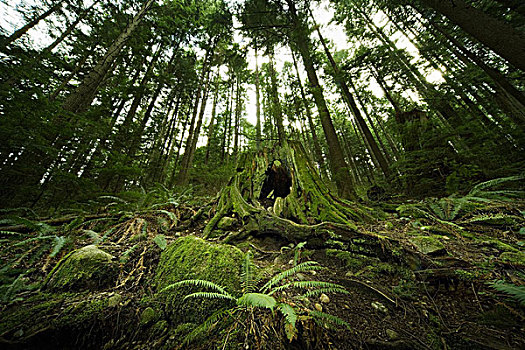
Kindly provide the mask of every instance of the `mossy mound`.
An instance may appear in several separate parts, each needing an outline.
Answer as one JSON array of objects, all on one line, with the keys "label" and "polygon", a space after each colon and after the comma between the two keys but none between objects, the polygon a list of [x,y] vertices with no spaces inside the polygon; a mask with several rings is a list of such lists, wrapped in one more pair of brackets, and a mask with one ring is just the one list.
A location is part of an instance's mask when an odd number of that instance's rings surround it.
[{"label": "mossy mound", "polygon": [[233,246],[227,245],[214,244],[193,236],[180,238],[166,248],[161,256],[154,280],[157,293],[155,298],[165,305],[165,313],[170,320],[176,323],[201,323],[214,312],[224,305],[224,301],[197,299],[182,299],[189,293],[204,290],[188,287],[171,288],[163,291],[163,289],[176,282],[189,279],[198,279],[210,281],[224,287],[229,293],[234,293],[240,290],[241,286],[240,272],[244,255],[241,250]]},{"label": "mossy mound", "polygon": [[64,257],[49,274],[44,284],[44,288],[49,290],[56,291],[93,290],[100,290],[111,286],[114,282],[117,276],[118,270],[118,265],[113,261],[114,257],[98,248],[94,245],[90,245],[72,252]]}]

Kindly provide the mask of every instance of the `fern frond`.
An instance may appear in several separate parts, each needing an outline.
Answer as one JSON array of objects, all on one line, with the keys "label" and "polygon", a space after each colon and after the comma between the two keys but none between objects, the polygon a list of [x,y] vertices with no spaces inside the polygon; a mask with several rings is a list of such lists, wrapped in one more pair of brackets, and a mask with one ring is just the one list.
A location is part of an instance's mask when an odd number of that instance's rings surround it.
[{"label": "fern frond", "polygon": [[55,236],[54,239],[53,247],[51,252],[49,255],[49,257],[53,258],[54,257],[58,254],[65,244],[67,240],[66,239],[65,237],[61,236]]},{"label": "fern frond", "polygon": [[497,290],[501,292],[505,293],[509,295],[514,299],[519,302],[521,306],[525,306],[525,286],[517,286],[513,284],[502,282],[504,281],[497,281],[491,284],[492,287]]},{"label": "fern frond", "polygon": [[319,295],[325,293],[334,293],[349,294],[349,293],[346,289],[342,288],[334,287],[331,287],[327,288],[322,288],[311,290],[304,294],[305,297],[310,297]]},{"label": "fern frond", "polygon": [[0,229],[0,235],[13,236],[23,236],[26,234],[22,233],[9,231],[1,231]]},{"label": "fern frond", "polygon": [[317,311],[310,311],[310,315],[313,317],[314,321],[319,324],[321,320],[323,321],[327,321],[332,324],[338,326],[345,327],[350,330],[351,326],[347,322],[336,316],[331,315],[323,312]]},{"label": "fern frond", "polygon": [[222,294],[227,295],[233,298],[224,288],[212,282],[204,280],[194,279],[192,280],[185,280],[177,282],[173,284],[171,284],[161,290],[161,292],[174,288],[182,286],[189,286],[202,287],[210,289],[217,291]]},{"label": "fern frond", "polygon": [[194,330],[184,337],[183,342],[183,346],[191,344],[193,341],[203,334],[207,335],[212,328],[220,321],[225,317],[231,315],[230,309],[224,308],[214,313],[209,317],[201,324],[197,327]]},{"label": "fern frond", "polygon": [[275,299],[267,294],[257,293],[246,293],[236,301],[239,306],[252,307],[258,307],[267,308],[273,310],[277,303]]},{"label": "fern frond", "polygon": [[249,250],[246,254],[242,264],[242,269],[241,276],[243,283],[244,290],[246,293],[253,292],[255,288],[255,283],[253,273],[252,252]]},{"label": "fern frond", "polygon": [[215,299],[216,299],[236,300],[235,298],[228,294],[217,293],[211,292],[198,292],[186,295],[183,299],[184,300],[191,298],[196,298]]},{"label": "fern frond", "polygon": [[283,280],[300,272],[323,269],[317,262],[313,261],[306,261],[295,266],[278,274],[271,279],[262,287],[262,291],[265,292]]},{"label": "fern frond", "polygon": [[294,326],[294,328],[297,320],[297,314],[294,309],[293,307],[288,304],[284,303],[280,303],[278,306],[279,309],[284,316],[286,320],[286,322]]},{"label": "fern frond", "polygon": [[471,191],[470,190],[469,195],[475,195],[488,188],[493,187],[500,184],[513,181],[521,181],[525,180],[525,174],[521,174],[519,175],[513,176],[493,179],[488,181],[483,182],[473,187]]}]

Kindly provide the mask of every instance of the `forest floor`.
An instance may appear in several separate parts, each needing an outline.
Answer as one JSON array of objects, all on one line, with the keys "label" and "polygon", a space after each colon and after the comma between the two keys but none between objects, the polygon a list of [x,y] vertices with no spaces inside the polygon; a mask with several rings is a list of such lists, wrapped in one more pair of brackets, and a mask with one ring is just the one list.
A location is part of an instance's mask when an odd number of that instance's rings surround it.
[{"label": "forest floor", "polygon": [[[166,306],[155,300],[155,276],[162,254],[170,244],[186,236],[201,236],[208,218],[205,210],[197,221],[192,219],[202,206],[169,205],[149,211],[130,213],[100,213],[89,216],[43,221],[35,225],[29,222],[0,227],[3,297],[0,312],[0,343],[2,348],[25,349],[31,348],[162,349],[182,348],[193,349],[470,349],[525,349],[525,302],[510,297],[522,298],[525,283],[524,220],[525,203],[521,200],[482,206],[462,217],[449,201],[441,209],[415,202],[377,204],[387,215],[375,223],[358,225],[357,234],[347,239],[335,237],[315,245],[286,241],[277,234],[264,233],[229,242],[244,252],[252,251],[254,265],[263,272],[261,282],[301,261],[317,261],[324,269],[295,274],[297,280],[313,280],[336,283],[345,287],[348,294],[329,293],[293,302],[294,291],[281,295],[291,303],[302,303],[302,310],[320,310],[346,321],[348,327],[309,322],[306,317],[297,322],[297,334],[291,342],[286,338],[281,314],[264,309],[252,311],[250,318],[213,328],[204,336],[187,345],[180,344],[188,329],[171,321],[165,312]],[[56,263],[71,251],[95,243],[102,250],[110,254],[118,272],[110,284],[72,290],[51,290],[45,287]],[[235,219],[208,241],[219,243],[230,234],[245,230]],[[493,283],[497,280],[507,281],[503,290]]]}]

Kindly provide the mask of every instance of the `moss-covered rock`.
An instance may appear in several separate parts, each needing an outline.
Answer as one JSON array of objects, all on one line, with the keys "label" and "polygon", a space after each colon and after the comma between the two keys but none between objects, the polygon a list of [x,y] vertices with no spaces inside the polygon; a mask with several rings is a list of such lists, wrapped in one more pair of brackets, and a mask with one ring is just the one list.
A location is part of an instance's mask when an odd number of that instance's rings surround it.
[{"label": "moss-covered rock", "polygon": [[238,221],[236,218],[228,217],[226,216],[221,219],[217,225],[217,228],[221,230],[228,230],[230,229],[238,223]]},{"label": "moss-covered rock", "polygon": [[93,290],[100,290],[111,286],[117,278],[118,270],[118,266],[113,256],[105,252],[93,245],[90,245],[74,251],[63,258],[50,273],[44,283],[44,288],[54,291]]},{"label": "moss-covered rock", "polygon": [[163,291],[163,289],[176,282],[189,279],[198,279],[210,281],[224,287],[229,293],[235,293],[241,289],[240,269],[244,254],[238,248],[228,245],[214,244],[193,236],[180,238],[168,246],[161,256],[154,279],[157,292],[155,298],[166,306],[165,310],[167,315],[174,323],[201,323],[216,310],[224,305],[224,301],[201,299],[183,299],[187,294],[198,291],[203,291],[203,289],[188,287],[171,288]]},{"label": "moss-covered rock", "polygon": [[415,246],[417,250],[424,254],[429,255],[438,255],[442,254],[446,252],[444,246],[437,238],[430,236],[417,236],[409,239],[410,242]]}]

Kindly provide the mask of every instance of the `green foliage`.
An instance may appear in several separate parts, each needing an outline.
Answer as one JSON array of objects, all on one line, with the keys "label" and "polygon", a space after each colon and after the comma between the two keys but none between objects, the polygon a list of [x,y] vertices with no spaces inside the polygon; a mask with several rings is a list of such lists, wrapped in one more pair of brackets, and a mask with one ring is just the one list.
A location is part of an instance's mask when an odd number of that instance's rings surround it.
[{"label": "green foliage", "polygon": [[[184,343],[187,344],[195,338],[195,332],[200,333],[208,329],[222,318],[244,310],[256,308],[269,309],[273,312],[276,307],[285,318],[285,333],[290,341],[296,337],[297,331],[296,325],[298,314],[307,311],[297,306],[293,307],[283,299],[274,296],[287,289],[297,290],[305,290],[304,294],[298,297],[308,297],[318,295],[322,293],[348,293],[343,286],[336,284],[320,281],[290,281],[293,276],[300,272],[316,270],[322,268],[316,261],[308,261],[295,266],[276,275],[272,278],[257,292],[252,292],[254,287],[252,257],[249,251],[242,262],[243,294],[238,297],[231,296],[223,287],[211,282],[202,280],[185,280],[168,286],[164,290],[179,286],[188,285],[206,288],[215,292],[198,292],[187,295],[183,299],[191,298],[222,299],[234,301],[236,306],[229,309],[221,310],[211,316],[193,332],[186,337]],[[332,315],[316,312],[310,312],[309,315],[319,322],[323,320],[335,325],[349,327],[346,322]]]},{"label": "green foliage", "polygon": [[[525,178],[525,175],[507,177],[495,179],[480,183],[472,188],[467,195],[463,196],[454,195],[447,197],[437,199],[433,198],[425,199],[422,203],[401,205],[397,210],[402,215],[408,215],[417,218],[425,218],[448,224],[453,221],[464,218],[480,209],[493,209],[498,210],[499,207],[505,208],[505,202],[523,198],[525,191],[514,189],[520,188],[521,184]],[[462,221],[468,223],[483,222],[517,224],[524,220],[514,215],[498,212],[496,213],[485,213],[476,215]],[[505,185],[507,188],[501,187]]]},{"label": "green foliage", "polygon": [[517,286],[500,280],[490,283],[493,288],[499,291],[507,294],[518,302],[525,307],[525,286]]},{"label": "green foliage", "polygon": [[166,239],[164,235],[159,234],[158,236],[157,234],[153,240],[156,245],[162,250],[166,249],[167,245],[167,243]]}]

